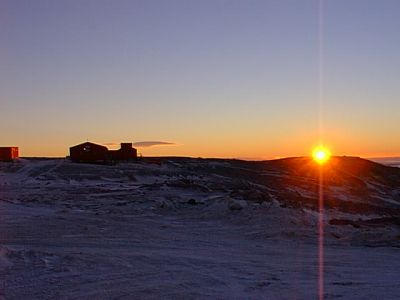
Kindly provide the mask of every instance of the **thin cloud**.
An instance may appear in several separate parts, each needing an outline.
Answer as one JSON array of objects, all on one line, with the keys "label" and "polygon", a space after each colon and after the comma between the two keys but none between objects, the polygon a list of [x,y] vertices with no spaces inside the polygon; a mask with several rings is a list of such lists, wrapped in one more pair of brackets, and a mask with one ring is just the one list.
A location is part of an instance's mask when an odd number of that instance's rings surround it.
[{"label": "thin cloud", "polygon": [[157,141],[139,141],[141,142],[137,142],[133,143],[134,146],[139,147],[145,147],[162,146],[172,146],[177,145],[177,144],[173,142]]},{"label": "thin cloud", "polygon": [[103,143],[103,145],[108,146],[116,146],[120,144],[113,142],[109,142],[107,143]]}]

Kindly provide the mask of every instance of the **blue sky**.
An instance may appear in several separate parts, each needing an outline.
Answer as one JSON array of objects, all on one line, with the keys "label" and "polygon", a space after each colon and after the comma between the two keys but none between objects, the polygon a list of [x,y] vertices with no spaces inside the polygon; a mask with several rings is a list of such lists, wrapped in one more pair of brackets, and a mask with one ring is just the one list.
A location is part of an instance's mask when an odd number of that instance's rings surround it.
[{"label": "blue sky", "polygon": [[[85,0],[53,1],[4,1],[0,1],[0,76],[2,145],[19,144],[23,155],[58,156],[66,155],[69,146],[87,139],[101,143],[152,141],[170,141],[178,145],[142,149],[143,154],[265,158],[294,155],[306,155],[318,138],[319,43],[318,38],[320,0],[209,1],[89,1]],[[397,81],[400,76],[400,2],[393,0],[325,0],[323,18],[323,105],[324,141],[331,146],[336,154],[372,156],[400,154],[400,142],[398,136],[400,113],[400,88]]]}]

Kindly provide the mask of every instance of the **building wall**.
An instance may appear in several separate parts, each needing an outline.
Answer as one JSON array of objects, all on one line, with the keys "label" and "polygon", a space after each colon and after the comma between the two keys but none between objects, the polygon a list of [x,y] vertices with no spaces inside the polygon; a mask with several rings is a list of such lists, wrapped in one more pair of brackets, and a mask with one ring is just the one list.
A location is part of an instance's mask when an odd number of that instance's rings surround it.
[{"label": "building wall", "polygon": [[17,147],[12,147],[12,158],[15,159],[19,157],[19,148]]},{"label": "building wall", "polygon": [[132,147],[132,143],[121,143],[121,148],[117,150],[113,150],[109,151],[109,155],[110,159],[115,161],[122,160],[133,160],[137,159],[137,151],[136,149]]}]

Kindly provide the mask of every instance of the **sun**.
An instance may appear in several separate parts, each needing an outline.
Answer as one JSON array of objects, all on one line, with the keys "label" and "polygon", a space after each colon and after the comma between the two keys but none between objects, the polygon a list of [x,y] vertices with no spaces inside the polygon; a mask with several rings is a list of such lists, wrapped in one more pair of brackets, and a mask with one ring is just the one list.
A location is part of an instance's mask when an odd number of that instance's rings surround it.
[{"label": "sun", "polygon": [[327,162],[330,158],[331,154],[329,150],[326,147],[322,146],[318,146],[313,150],[312,155],[313,159],[319,164],[321,164],[321,165]]}]

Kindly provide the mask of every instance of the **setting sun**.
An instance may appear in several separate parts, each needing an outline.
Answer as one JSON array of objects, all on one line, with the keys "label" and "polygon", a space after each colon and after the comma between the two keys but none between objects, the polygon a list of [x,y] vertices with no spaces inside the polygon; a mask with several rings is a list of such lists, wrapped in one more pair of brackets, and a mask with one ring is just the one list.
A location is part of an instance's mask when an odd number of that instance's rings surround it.
[{"label": "setting sun", "polygon": [[331,155],[329,150],[326,148],[322,146],[318,146],[313,150],[312,155],[313,158],[317,163],[322,164],[326,163],[330,158]]}]

